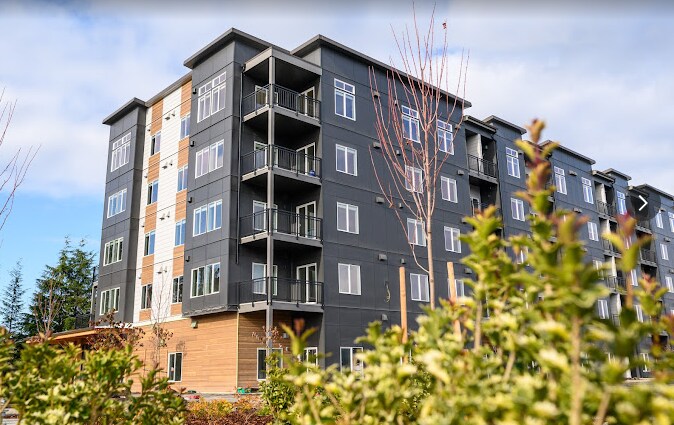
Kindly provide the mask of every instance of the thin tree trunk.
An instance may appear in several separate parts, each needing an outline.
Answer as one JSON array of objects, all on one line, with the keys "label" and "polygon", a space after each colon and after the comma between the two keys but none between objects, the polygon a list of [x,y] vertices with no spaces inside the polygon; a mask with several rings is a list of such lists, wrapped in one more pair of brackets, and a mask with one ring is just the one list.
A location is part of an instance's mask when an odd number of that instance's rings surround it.
[{"label": "thin tree trunk", "polygon": [[431,309],[435,309],[435,278],[433,256],[433,251],[432,236],[431,225],[430,220],[428,220],[427,229],[426,239],[427,247],[428,267],[429,275],[429,282],[430,290],[429,288],[430,305]]}]

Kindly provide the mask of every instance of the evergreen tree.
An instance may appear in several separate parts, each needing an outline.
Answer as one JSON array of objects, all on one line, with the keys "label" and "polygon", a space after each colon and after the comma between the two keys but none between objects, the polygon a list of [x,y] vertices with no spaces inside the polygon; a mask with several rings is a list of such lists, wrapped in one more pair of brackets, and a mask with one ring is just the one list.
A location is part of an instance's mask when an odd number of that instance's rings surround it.
[{"label": "evergreen tree", "polygon": [[21,335],[21,328],[22,312],[24,304],[22,298],[24,290],[22,285],[23,277],[21,261],[19,260],[14,267],[9,273],[10,278],[9,282],[2,295],[0,302],[0,323],[8,329],[11,338],[15,339]]}]

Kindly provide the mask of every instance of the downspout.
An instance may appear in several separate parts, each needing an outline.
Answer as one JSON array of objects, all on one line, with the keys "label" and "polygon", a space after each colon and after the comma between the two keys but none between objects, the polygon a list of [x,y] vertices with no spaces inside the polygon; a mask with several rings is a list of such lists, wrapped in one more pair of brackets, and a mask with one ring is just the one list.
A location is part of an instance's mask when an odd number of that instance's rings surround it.
[{"label": "downspout", "polygon": [[236,246],[235,263],[239,265],[240,239],[240,199],[241,177],[242,177],[241,170],[242,157],[241,152],[242,137],[243,107],[242,101],[243,97],[243,73],[245,69],[245,63],[241,67],[240,90],[239,113],[239,123],[238,146],[238,164],[237,195],[236,224]]}]

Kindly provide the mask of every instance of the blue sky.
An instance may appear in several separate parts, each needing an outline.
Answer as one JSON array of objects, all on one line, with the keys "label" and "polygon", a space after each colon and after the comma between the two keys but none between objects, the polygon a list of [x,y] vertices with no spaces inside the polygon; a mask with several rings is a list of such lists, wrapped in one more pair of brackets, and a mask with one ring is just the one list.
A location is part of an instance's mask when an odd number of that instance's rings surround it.
[{"label": "blue sky", "polygon": [[[16,200],[14,211],[0,235],[0,287],[7,281],[7,272],[19,257],[24,261],[27,292],[32,292],[34,281],[46,263],[53,263],[66,235],[74,239],[86,238],[89,248],[98,251],[102,213],[108,129],[100,121],[132,96],[147,99],[187,72],[181,62],[232,26],[291,50],[318,32],[388,63],[396,48],[390,31],[411,23],[410,2],[337,2],[330,6],[317,6],[316,2],[281,3],[252,1],[238,3],[157,1],[139,3],[128,0],[116,2],[61,1],[57,2],[0,1],[0,27],[5,35],[0,41],[0,87],[6,87],[6,97],[19,100],[14,120],[0,155],[0,162],[19,146],[40,145],[41,149]],[[492,114],[523,125],[536,115],[549,121],[547,136],[596,159],[598,169],[613,167],[632,176],[634,184],[646,182],[674,194],[674,145],[669,124],[674,114],[674,79],[670,78],[674,62],[674,8],[661,1],[627,2],[566,2],[563,7],[551,2],[499,1],[454,1],[437,3],[436,24],[448,20],[450,50],[455,55],[464,48],[471,50],[466,96],[475,105],[466,112],[481,119]],[[420,22],[425,23],[430,6],[417,3]]]}]

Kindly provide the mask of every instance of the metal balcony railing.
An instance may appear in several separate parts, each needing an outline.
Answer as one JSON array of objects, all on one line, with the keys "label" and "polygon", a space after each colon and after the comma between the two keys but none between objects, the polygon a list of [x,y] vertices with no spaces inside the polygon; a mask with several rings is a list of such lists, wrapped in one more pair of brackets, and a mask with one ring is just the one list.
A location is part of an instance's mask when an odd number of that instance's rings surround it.
[{"label": "metal balcony railing", "polygon": [[304,304],[317,304],[323,306],[323,283],[299,280],[288,278],[266,277],[242,282],[236,284],[238,304],[278,301],[296,303],[297,305]]},{"label": "metal balcony railing", "polygon": [[[472,202],[472,215],[474,216],[479,212],[483,211],[489,207],[493,205],[494,204],[484,203]],[[499,217],[501,216],[501,210],[500,208],[496,208],[495,215]]]},{"label": "metal balcony railing", "polygon": [[614,245],[609,241],[604,239],[602,239],[602,246],[604,250],[614,253],[618,253],[618,251]]},{"label": "metal balcony railing", "polygon": [[613,291],[618,292],[624,292],[626,289],[626,282],[624,277],[618,276],[606,276],[604,279],[608,288]]},{"label": "metal balcony railing", "polygon": [[256,150],[242,156],[242,175],[257,170],[267,168],[270,163],[272,167],[287,170],[299,174],[321,178],[321,159],[315,156],[305,154],[283,147],[275,145],[270,146],[268,145],[263,148]]},{"label": "metal balcony railing", "polygon": [[82,314],[74,317],[74,329],[83,329],[88,328],[93,326],[94,319],[93,315],[89,314]]},{"label": "metal balcony railing", "polygon": [[597,209],[599,214],[607,215],[613,217],[617,215],[616,212],[616,208],[614,204],[609,204],[605,202],[600,201],[596,201]]},{"label": "metal balcony railing", "polygon": [[[316,119],[320,119],[320,101],[289,89],[278,85],[265,85],[267,86],[257,88],[253,93],[244,96],[243,101],[243,116],[256,111],[266,106],[279,106],[297,113]],[[273,93],[272,103],[270,105],[270,93]]]},{"label": "metal balcony railing", "polygon": [[642,248],[641,250],[640,248],[640,260],[655,263],[656,261],[656,256],[655,252],[647,249]]},{"label": "metal balcony railing", "polygon": [[279,210],[275,209],[266,209],[241,218],[241,236],[244,237],[260,233],[280,233],[305,238],[322,240],[322,219],[314,216],[295,213],[288,211]]},{"label": "metal balcony railing", "polygon": [[647,230],[653,230],[649,221],[638,221],[636,225],[638,227],[636,228],[641,228]]},{"label": "metal balcony railing", "polygon": [[497,178],[497,170],[496,163],[471,155],[468,155],[468,164],[469,170],[477,172],[479,174],[485,175],[490,177]]}]

